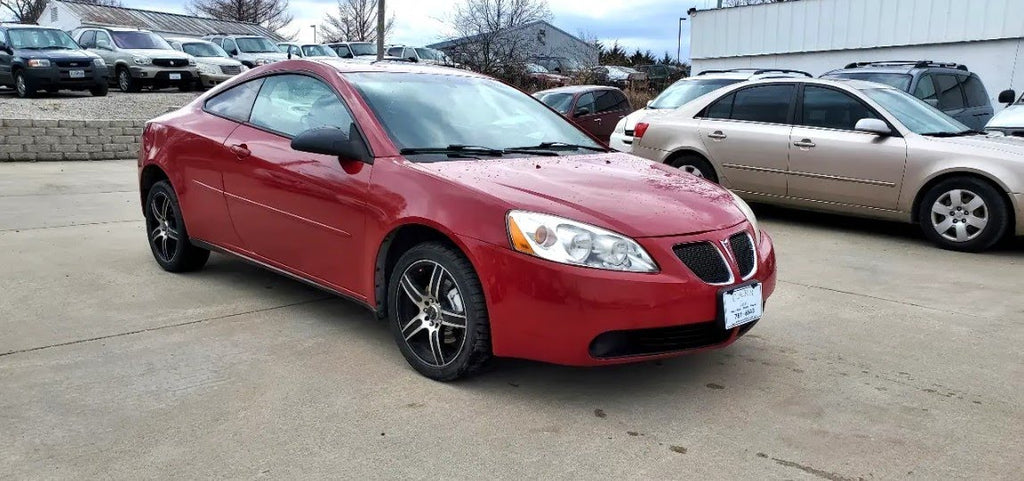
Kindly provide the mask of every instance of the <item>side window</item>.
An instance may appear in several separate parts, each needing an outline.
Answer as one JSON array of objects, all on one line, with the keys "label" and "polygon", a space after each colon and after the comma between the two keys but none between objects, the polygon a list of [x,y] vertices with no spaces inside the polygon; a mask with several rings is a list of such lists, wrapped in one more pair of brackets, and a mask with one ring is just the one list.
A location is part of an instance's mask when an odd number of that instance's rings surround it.
[{"label": "side window", "polygon": [[403,52],[403,48],[401,47],[393,47],[389,49],[388,48],[387,55],[394,57],[402,57]]},{"label": "side window", "polygon": [[966,95],[968,107],[978,107],[989,106],[990,104],[987,92],[983,84],[977,75],[973,74],[965,78],[963,82],[963,88]]},{"label": "side window", "polygon": [[114,44],[113,43],[108,33],[104,31],[94,31],[95,35],[96,47],[99,47],[105,45],[108,47],[112,48]]},{"label": "side window", "polygon": [[876,114],[859,101],[847,94],[836,90],[821,87],[806,85],[804,91],[802,114],[802,125],[808,126],[853,131],[858,120],[865,118],[878,118]]},{"label": "side window", "polygon": [[948,110],[961,109],[965,107],[964,96],[961,88],[960,83],[955,75],[943,74],[935,75],[937,93],[939,101],[939,108],[942,110]]},{"label": "side window", "polygon": [[310,129],[329,126],[337,127],[348,133],[353,123],[353,119],[345,106],[331,88],[319,80],[308,76],[289,74],[267,77],[256,99],[250,118],[251,124],[291,137]]},{"label": "side window", "polygon": [[256,79],[231,88],[207,100],[205,104],[205,111],[240,122],[248,122],[253,105],[264,79]]},{"label": "side window", "polygon": [[237,47],[233,39],[225,38],[223,42],[223,46],[222,47],[227,53],[231,54],[235,54],[237,50]]},{"label": "side window", "polygon": [[588,110],[588,114],[592,114],[596,112],[595,107],[595,96],[592,92],[588,92],[581,95],[577,100],[574,113],[578,114],[584,109]]},{"label": "side window", "polygon": [[351,55],[351,52],[348,46],[339,46],[335,49],[337,54],[341,57],[347,57]]},{"label": "side window", "polygon": [[931,100],[937,102],[938,98],[936,93],[932,75],[925,75],[920,78],[916,87],[913,93],[914,96],[922,100]]},{"label": "side window", "polygon": [[782,124],[788,123],[789,111],[795,92],[795,85],[766,85],[748,88],[735,92],[735,97],[730,118],[736,120]]},{"label": "side window", "polygon": [[604,90],[597,93],[595,101],[595,108],[597,113],[607,113],[625,109],[625,97],[617,91],[611,90]]},{"label": "side window", "polygon": [[80,38],[79,43],[81,47],[86,48],[96,48],[96,31],[89,31],[85,31]]},{"label": "side window", "polygon": [[730,119],[735,96],[735,94],[730,94],[720,99],[705,109],[704,117],[711,119]]}]

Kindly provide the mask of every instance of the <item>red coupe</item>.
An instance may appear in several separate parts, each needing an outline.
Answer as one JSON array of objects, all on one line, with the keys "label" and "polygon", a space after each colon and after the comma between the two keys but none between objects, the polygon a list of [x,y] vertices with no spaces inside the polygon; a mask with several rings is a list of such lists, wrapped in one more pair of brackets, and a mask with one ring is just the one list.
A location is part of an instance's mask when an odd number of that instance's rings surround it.
[{"label": "red coupe", "polygon": [[489,78],[466,71],[409,64],[353,64],[340,61],[291,60],[271,64],[237,76],[179,110],[152,120],[145,128],[139,162],[141,195],[151,251],[162,268],[174,272],[200,269],[212,251],[227,253],[356,301],[385,318],[405,359],[424,376],[447,381],[475,371],[494,355],[572,365],[600,365],[658,358],[728,345],[754,325],[775,285],[776,269],[772,242],[742,200],[718,186],[675,169],[624,154],[611,153],[592,137],[528,95]]}]

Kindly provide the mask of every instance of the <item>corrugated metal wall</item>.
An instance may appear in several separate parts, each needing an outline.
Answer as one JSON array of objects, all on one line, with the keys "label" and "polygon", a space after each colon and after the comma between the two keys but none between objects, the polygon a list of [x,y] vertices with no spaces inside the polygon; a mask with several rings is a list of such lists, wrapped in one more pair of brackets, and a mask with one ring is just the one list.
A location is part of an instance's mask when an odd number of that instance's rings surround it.
[{"label": "corrugated metal wall", "polygon": [[987,40],[1024,37],[1024,0],[802,0],[791,2],[701,11],[692,16],[691,59],[719,58],[799,52],[856,49]]}]

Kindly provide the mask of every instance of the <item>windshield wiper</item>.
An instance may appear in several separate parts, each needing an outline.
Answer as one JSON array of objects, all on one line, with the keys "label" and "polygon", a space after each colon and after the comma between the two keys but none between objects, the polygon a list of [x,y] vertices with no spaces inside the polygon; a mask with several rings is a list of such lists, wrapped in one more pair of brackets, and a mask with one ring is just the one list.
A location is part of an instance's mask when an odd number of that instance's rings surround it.
[{"label": "windshield wiper", "polygon": [[41,49],[66,49],[71,50],[71,48],[64,46],[55,45],[51,46],[41,47]]},{"label": "windshield wiper", "polygon": [[979,135],[984,134],[984,132],[973,130],[963,130],[965,131],[951,132],[929,132],[920,134],[920,135],[934,137],[956,137],[970,135]]},{"label": "windshield wiper", "polygon": [[473,155],[477,155],[499,157],[504,155],[504,151],[487,147],[458,144],[452,144],[446,147],[435,147],[403,148],[399,152],[404,155],[433,154],[443,154],[460,156]]},{"label": "windshield wiper", "polygon": [[602,152],[608,152],[607,148],[560,142],[543,142],[535,146],[517,147],[506,149],[506,152],[513,151],[535,151],[539,149],[554,150],[588,150]]}]

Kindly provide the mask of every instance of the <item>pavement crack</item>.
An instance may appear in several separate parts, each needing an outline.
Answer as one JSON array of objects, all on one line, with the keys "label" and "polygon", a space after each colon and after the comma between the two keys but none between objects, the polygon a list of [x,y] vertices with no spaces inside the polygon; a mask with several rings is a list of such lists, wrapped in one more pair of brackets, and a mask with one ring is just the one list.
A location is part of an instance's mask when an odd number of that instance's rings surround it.
[{"label": "pavement crack", "polygon": [[20,228],[10,228],[0,229],[0,233],[7,232],[22,232],[40,230],[65,228],[72,227],[116,224],[138,222],[144,222],[145,219],[139,219],[118,220],[84,223],[76,223],[63,225]]},{"label": "pavement crack", "polygon": [[109,339],[168,329],[193,325],[216,320],[220,320],[240,316],[309,304],[335,299],[335,297],[324,297],[276,306],[217,316],[190,321],[171,324],[90,338],[64,342],[0,353],[0,357],[43,350],[60,347]]},{"label": "pavement crack", "polygon": [[862,481],[865,479],[861,477],[854,478],[845,476],[835,473],[826,471],[812,467],[803,465],[790,461],[772,457],[771,459],[782,466],[794,468],[815,476],[832,481]]},{"label": "pavement crack", "polygon": [[965,316],[978,317],[978,314],[970,314],[948,309],[943,309],[905,301],[898,300],[861,293],[811,284],[807,284],[798,282],[779,280],[778,283],[788,284],[808,288],[818,289],[836,293],[844,294],[876,300],[938,312],[955,314]]}]

